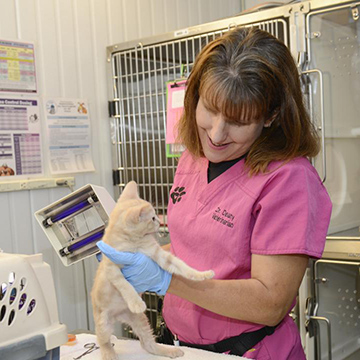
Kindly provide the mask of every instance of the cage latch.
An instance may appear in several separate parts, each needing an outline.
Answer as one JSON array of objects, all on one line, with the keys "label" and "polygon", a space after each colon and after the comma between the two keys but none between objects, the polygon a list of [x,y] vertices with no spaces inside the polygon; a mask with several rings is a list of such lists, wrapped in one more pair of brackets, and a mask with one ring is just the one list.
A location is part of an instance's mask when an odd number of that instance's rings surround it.
[{"label": "cage latch", "polygon": [[306,299],[305,308],[305,319],[306,317],[305,326],[306,330],[308,333],[310,338],[314,336],[315,336],[316,332],[315,324],[314,321],[311,320],[311,318],[313,311],[314,306],[313,302],[313,298],[309,297]]},{"label": "cage latch", "polygon": [[109,117],[113,117],[117,115],[118,115],[116,109],[116,101],[112,100],[114,101],[109,101],[108,103],[108,107]]},{"label": "cage latch", "polygon": [[113,171],[113,175],[112,173],[113,177],[112,175],[113,179],[113,185],[116,186],[120,184],[120,173],[118,169],[114,170]]}]

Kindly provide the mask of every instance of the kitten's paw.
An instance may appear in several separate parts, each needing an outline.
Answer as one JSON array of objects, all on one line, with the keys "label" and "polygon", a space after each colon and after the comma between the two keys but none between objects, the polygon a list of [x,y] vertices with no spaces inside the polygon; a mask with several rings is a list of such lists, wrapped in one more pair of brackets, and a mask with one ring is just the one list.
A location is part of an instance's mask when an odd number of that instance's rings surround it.
[{"label": "kitten's paw", "polygon": [[215,276],[215,272],[213,270],[209,270],[204,272],[205,279],[211,279]]},{"label": "kitten's paw", "polygon": [[117,354],[113,351],[109,352],[102,352],[101,355],[102,360],[119,360],[119,358]]},{"label": "kitten's paw", "polygon": [[115,355],[107,357],[104,357],[103,355],[102,360],[119,360],[118,354],[117,356],[115,353]]},{"label": "kitten's paw", "polygon": [[119,359],[118,355],[114,355],[112,356],[106,357],[102,357],[102,360],[119,360]]},{"label": "kitten's paw", "polygon": [[159,345],[156,348],[149,351],[151,353],[157,355],[171,358],[175,358],[180,357],[184,355],[184,352],[178,347],[174,346],[170,346],[166,345],[167,346]]},{"label": "kitten's paw", "polygon": [[195,281],[201,281],[206,279],[210,279],[214,277],[215,274],[213,270],[209,270],[207,271],[201,272],[197,272],[190,274],[190,276],[188,278]]},{"label": "kitten's paw", "polygon": [[185,354],[184,353],[179,347],[172,347],[169,352],[167,356],[171,358],[174,358],[181,357]]},{"label": "kitten's paw", "polygon": [[129,306],[130,311],[133,313],[141,313],[145,312],[146,308],[146,305],[144,301],[140,300],[136,301],[135,301],[128,304]]}]

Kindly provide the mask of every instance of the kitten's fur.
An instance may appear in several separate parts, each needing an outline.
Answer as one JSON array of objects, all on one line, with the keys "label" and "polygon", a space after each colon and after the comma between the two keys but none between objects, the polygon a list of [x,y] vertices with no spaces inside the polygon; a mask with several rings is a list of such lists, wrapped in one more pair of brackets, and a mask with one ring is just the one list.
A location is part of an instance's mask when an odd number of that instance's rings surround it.
[{"label": "kitten's fur", "polygon": [[[110,341],[115,321],[120,321],[130,325],[139,338],[143,348],[153,354],[174,358],[183,355],[182,350],[178,347],[159,345],[155,341],[145,313],[146,305],[130,283],[125,280],[119,266],[110,261],[108,257],[104,256],[98,268],[91,294],[92,298],[93,310],[97,337],[103,360],[114,360],[118,359]],[[212,278],[214,274],[213,270],[200,272],[191,268],[182,261],[160,247],[153,235],[158,231],[160,222],[151,204],[139,198],[136,183],[132,181],[127,184],[110,216],[109,222],[104,235],[103,241],[114,248],[121,251],[144,253],[156,262],[164,269],[171,273],[175,273],[192,280],[202,280]]]}]

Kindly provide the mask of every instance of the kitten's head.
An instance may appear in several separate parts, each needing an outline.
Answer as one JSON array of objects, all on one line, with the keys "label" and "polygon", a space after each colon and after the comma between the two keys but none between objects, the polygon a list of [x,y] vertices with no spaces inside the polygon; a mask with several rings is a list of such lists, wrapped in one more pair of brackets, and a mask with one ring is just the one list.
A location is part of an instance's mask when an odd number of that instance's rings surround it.
[{"label": "kitten's head", "polygon": [[139,237],[141,238],[147,234],[154,233],[158,231],[160,224],[159,218],[158,218],[152,205],[148,202],[140,198],[139,196],[136,182],[132,181],[127,184],[118,200],[116,205],[110,216],[109,223],[109,228],[113,228],[113,230],[128,234],[132,237]]}]

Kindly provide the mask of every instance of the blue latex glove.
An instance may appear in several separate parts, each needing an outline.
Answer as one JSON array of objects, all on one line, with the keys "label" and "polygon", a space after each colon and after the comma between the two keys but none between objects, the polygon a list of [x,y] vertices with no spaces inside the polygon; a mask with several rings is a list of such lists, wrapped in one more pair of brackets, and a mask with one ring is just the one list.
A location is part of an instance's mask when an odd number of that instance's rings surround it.
[{"label": "blue latex glove", "polygon": [[116,264],[123,265],[121,270],[125,278],[135,289],[139,293],[147,291],[155,292],[160,295],[165,295],[170,284],[172,276],[171,274],[163,269],[149,257],[141,253],[122,252],[118,251],[102,241],[96,242],[96,244],[103,254]]}]

